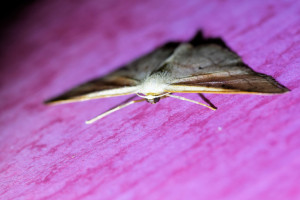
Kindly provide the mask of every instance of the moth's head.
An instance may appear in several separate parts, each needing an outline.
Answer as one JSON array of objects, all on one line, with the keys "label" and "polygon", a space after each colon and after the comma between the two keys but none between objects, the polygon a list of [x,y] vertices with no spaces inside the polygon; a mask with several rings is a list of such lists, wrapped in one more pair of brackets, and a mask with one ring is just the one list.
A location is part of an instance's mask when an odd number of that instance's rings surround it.
[{"label": "moth's head", "polygon": [[162,97],[166,95],[167,94],[169,93],[156,94],[152,93],[143,94],[141,93],[137,93],[137,95],[145,99],[146,99],[147,102],[153,104],[158,103],[161,98]]}]

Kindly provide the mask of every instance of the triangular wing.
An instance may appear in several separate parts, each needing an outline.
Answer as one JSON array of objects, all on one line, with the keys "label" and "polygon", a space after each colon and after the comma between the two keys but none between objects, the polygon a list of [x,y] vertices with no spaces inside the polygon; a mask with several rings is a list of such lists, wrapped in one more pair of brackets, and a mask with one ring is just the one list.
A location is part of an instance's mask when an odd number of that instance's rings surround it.
[{"label": "triangular wing", "polygon": [[143,80],[157,68],[161,65],[160,64],[172,54],[178,45],[178,43],[169,43],[147,54],[123,67],[104,76],[80,85],[60,95],[44,102],[47,104],[60,103],[66,103],[78,101],[82,101],[99,98],[126,95],[135,93],[138,87],[142,80]]},{"label": "triangular wing", "polygon": [[172,80],[166,89],[166,92],[197,93],[242,93],[265,94],[283,93],[289,91],[287,88],[280,84],[270,76],[260,73],[255,72],[244,63],[238,55],[223,46],[215,44],[206,44],[195,46],[188,43],[183,43],[176,49],[174,53],[161,68],[163,68],[171,74]]}]

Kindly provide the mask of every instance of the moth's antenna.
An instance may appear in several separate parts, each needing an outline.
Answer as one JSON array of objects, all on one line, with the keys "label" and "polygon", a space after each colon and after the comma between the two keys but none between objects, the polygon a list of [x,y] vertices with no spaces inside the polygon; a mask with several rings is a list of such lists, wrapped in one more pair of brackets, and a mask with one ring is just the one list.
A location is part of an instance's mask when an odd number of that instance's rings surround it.
[{"label": "moth's antenna", "polygon": [[191,102],[197,104],[204,106],[212,110],[216,110],[216,108],[210,106],[205,104],[201,103],[200,102],[185,98],[186,97],[179,96],[168,94],[165,95],[171,97],[178,99]]},{"label": "moth's antenna", "polygon": [[90,124],[93,123],[98,120],[116,111],[126,107],[132,104],[144,101],[147,99],[140,99],[138,100],[133,100],[120,105],[113,108],[93,118],[92,119],[85,122],[86,124]]}]

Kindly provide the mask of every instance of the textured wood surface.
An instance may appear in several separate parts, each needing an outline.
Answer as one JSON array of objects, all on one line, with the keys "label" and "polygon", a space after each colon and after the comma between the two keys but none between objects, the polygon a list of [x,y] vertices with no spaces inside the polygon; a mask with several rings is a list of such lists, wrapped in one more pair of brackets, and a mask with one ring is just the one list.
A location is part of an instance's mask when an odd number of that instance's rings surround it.
[{"label": "textured wood surface", "polygon": [[[300,199],[300,92],[299,88],[300,60],[300,2],[295,0],[283,1],[197,1],[176,1],[166,0],[140,1],[136,0],[120,1],[96,1],[47,0],[37,2],[28,7],[10,27],[6,29],[1,41],[0,95],[2,99],[0,105],[0,199],[10,200],[21,199],[175,199],[222,199],[239,200],[261,199],[265,200]],[[213,111],[190,103],[168,98],[154,105],[141,103],[115,113],[92,125],[85,125],[84,121],[93,117],[123,101],[126,97],[117,97],[49,107],[41,104],[45,100],[83,82],[109,72],[170,40],[186,40],[192,37],[200,28],[206,37],[222,37],[229,47],[240,55],[249,66],[256,71],[270,75],[290,89],[289,94],[271,96],[231,95],[211,94],[205,96],[220,109]],[[201,99],[195,94],[186,94],[183,96],[197,100]]]}]

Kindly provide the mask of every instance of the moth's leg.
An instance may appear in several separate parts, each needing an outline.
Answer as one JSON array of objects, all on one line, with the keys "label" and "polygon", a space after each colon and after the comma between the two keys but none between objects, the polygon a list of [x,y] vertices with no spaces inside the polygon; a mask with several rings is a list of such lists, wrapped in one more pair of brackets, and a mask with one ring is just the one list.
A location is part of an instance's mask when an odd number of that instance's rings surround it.
[{"label": "moth's leg", "polygon": [[[122,103],[119,105],[101,114],[92,119],[85,122],[86,124],[90,124],[93,123],[98,120],[116,111],[126,107],[132,104],[144,101],[147,99],[139,99],[137,100],[128,101],[124,103]],[[128,99],[129,100],[130,100],[134,98],[135,96]]]},{"label": "moth's leg", "polygon": [[172,94],[167,94],[165,95],[171,97],[176,98],[182,100],[191,102],[197,104],[204,106],[212,110],[216,110],[216,108],[210,106],[196,101],[189,99],[186,98],[181,96],[171,95]]},{"label": "moth's leg", "polygon": [[201,93],[198,93],[198,94],[202,99],[204,101],[212,107],[216,109],[218,108],[208,99]]}]

